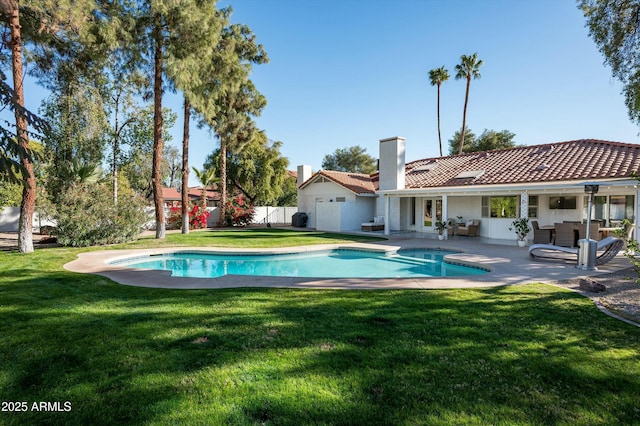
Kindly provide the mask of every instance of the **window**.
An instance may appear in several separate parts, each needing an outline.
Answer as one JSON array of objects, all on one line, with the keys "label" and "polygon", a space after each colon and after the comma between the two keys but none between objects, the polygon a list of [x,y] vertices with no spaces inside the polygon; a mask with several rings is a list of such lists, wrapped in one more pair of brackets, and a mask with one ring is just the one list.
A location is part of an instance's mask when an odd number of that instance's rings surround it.
[{"label": "window", "polygon": [[[614,195],[604,196],[595,196],[592,206],[591,219],[600,221],[608,226],[619,226],[624,219],[632,219],[634,215],[634,195]],[[588,197],[584,197],[583,219],[587,219]]]},{"label": "window", "polygon": [[537,196],[532,195],[528,197],[528,217],[531,218],[536,218],[538,217],[539,197]]},{"label": "window", "polygon": [[519,196],[482,196],[482,207],[481,211],[482,217],[501,218],[517,218],[518,216]]},{"label": "window", "polygon": [[577,201],[575,196],[566,196],[568,197],[560,196],[550,196],[549,199],[549,209],[576,209]]},{"label": "window", "polygon": [[346,197],[336,197],[336,202],[346,202]]}]

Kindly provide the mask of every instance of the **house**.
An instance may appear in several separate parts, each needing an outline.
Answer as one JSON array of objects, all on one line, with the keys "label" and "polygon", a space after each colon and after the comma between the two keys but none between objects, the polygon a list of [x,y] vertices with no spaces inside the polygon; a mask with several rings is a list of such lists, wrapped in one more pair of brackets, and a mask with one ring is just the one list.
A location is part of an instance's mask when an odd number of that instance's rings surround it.
[{"label": "house", "polygon": [[[180,206],[182,202],[182,192],[176,188],[169,188],[163,187],[163,195],[165,204],[170,207]],[[218,191],[207,189],[207,205],[210,207],[215,207],[219,205],[220,201],[220,194]],[[191,203],[196,204],[200,203],[202,194],[202,190],[201,187],[190,187],[188,190],[188,196]]]},{"label": "house", "polygon": [[599,188],[592,210],[592,219],[600,220],[603,227],[617,227],[624,218],[634,221],[639,211],[639,182],[632,176],[640,171],[640,145],[589,139],[578,140],[425,159],[405,163],[405,138],[396,137],[380,140],[379,172],[371,175],[363,175],[325,171],[312,174],[309,165],[298,168],[299,195],[299,210],[308,213],[308,226],[327,231],[359,231],[361,223],[370,221],[376,216],[384,216],[385,234],[395,231],[436,234],[435,221],[450,220],[463,223],[473,219],[480,221],[479,235],[487,239],[512,241],[516,236],[508,229],[515,218],[526,217],[545,225],[568,221],[585,222],[587,217],[588,198],[585,194],[585,183],[597,183]]}]

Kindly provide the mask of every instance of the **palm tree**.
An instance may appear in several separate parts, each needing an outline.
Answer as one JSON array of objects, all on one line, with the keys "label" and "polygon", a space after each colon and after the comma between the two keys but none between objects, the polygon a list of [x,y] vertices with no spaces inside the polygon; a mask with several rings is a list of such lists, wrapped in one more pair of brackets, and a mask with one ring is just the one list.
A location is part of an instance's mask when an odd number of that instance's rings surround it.
[{"label": "palm tree", "polygon": [[[202,186],[201,199],[202,210],[206,209],[207,203],[207,199],[206,192],[208,187],[221,180],[215,176],[216,173],[214,168],[200,170],[194,167],[193,166],[193,170],[197,178],[200,182]],[[183,188],[183,192],[188,190],[188,188]]]},{"label": "palm tree", "polygon": [[480,78],[479,68],[483,65],[483,61],[478,59],[477,52],[472,55],[461,55],[461,63],[455,66],[457,72],[455,78],[460,79],[465,78],[467,82],[463,115],[462,132],[459,150],[459,154],[462,154],[464,145],[466,124],[466,115],[470,83],[472,78],[476,79]]},{"label": "palm tree", "polygon": [[432,86],[437,85],[437,108],[438,130],[439,145],[440,151],[440,156],[443,156],[442,144],[440,126],[440,88],[442,83],[447,81],[450,77],[448,72],[443,65],[442,67],[430,70],[429,73],[430,83]]}]

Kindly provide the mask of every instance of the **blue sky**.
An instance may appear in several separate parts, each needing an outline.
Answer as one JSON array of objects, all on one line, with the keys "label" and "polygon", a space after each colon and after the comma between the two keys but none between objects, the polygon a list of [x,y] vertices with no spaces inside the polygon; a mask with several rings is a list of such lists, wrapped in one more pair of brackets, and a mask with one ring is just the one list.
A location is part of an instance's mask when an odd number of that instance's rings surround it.
[{"label": "blue sky", "polygon": [[[428,70],[444,65],[453,78],[442,85],[441,124],[444,151],[448,153],[448,139],[461,127],[465,86],[464,80],[454,80],[455,68],[462,54],[477,53],[484,62],[480,79],[471,82],[467,126],[478,135],[485,129],[508,130],[516,134],[515,142],[528,145],[586,138],[638,143],[638,127],[628,119],[621,90],[588,33],[583,15],[573,0],[479,0],[475,1],[399,0],[227,0],[218,4],[233,6],[232,22],[248,24],[270,57],[270,63],[255,67],[252,78],[258,89],[266,96],[268,103],[257,123],[272,140],[283,141],[282,154],[290,160],[290,170],[301,164],[308,164],[318,171],[324,156],[339,148],[360,145],[377,158],[379,139],[395,136],[406,137],[407,161],[438,155],[436,104],[436,88],[429,84]],[[190,164],[199,168],[217,143],[207,131],[199,130],[193,124],[190,151]],[[174,130],[174,146],[181,144],[181,96],[166,94],[165,103],[180,114]]]}]

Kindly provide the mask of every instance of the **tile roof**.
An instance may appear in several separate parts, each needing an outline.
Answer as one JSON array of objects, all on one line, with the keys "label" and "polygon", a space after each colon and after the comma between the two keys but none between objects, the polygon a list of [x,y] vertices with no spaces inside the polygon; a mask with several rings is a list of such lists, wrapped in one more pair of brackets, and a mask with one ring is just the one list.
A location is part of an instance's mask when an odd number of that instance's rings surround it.
[{"label": "tile roof", "polygon": [[365,174],[341,172],[336,171],[320,170],[300,186],[301,189],[321,176],[322,176],[336,183],[357,194],[374,194],[378,188],[378,182],[373,180],[370,175]]},{"label": "tile roof", "polygon": [[[163,197],[165,201],[169,201],[176,200],[178,201],[182,199],[182,193],[176,188],[169,188],[163,187]],[[201,196],[201,187],[189,187],[189,197],[193,199],[199,199]],[[207,198],[211,200],[219,200],[220,196],[219,192],[209,189],[207,191]]]},{"label": "tile roof", "polygon": [[640,172],[640,145],[589,139],[514,148],[419,160],[407,163],[405,170],[406,188],[423,188],[452,186],[481,185],[583,180],[610,178],[629,178],[633,172]]}]

